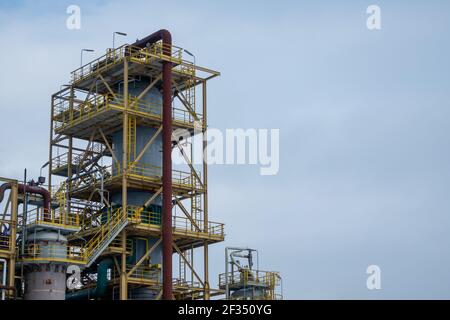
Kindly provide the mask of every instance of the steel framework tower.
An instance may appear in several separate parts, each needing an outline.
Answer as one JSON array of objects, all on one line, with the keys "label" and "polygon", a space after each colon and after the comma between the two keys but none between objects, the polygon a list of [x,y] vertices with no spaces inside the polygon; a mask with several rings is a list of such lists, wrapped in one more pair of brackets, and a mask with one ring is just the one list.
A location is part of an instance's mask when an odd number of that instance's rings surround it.
[{"label": "steel framework tower", "polygon": [[[67,235],[67,252],[59,259],[67,263],[80,265],[82,269],[81,283],[65,296],[70,299],[96,298],[205,299],[222,292],[210,288],[208,270],[208,245],[224,240],[224,224],[210,221],[208,215],[207,164],[196,165],[192,160],[192,143],[190,153],[173,132],[181,129],[190,134],[205,133],[207,126],[207,81],[219,75],[219,72],[198,66],[184,57],[185,50],[172,45],[170,32],[161,30],[133,44],[109,50],[105,55],[73,71],[70,85],[52,95],[48,185],[52,197],[50,213],[60,224],[69,226],[74,230]],[[182,170],[174,170],[170,156],[174,149],[179,150],[185,161]],[[203,254],[203,277],[194,263],[194,251]],[[178,277],[173,278],[172,262],[173,254],[179,258]],[[27,251],[22,260],[35,259],[36,251]],[[203,152],[207,142],[203,139]]]}]

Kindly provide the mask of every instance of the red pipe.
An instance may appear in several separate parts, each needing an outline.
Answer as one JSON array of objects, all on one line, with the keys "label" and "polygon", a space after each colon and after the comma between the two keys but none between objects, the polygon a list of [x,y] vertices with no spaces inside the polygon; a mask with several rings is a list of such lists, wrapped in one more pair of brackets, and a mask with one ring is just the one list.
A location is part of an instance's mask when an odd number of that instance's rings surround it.
[{"label": "red pipe", "polygon": [[[171,137],[172,135],[172,116],[171,112],[172,96],[172,63],[168,61],[163,61],[163,74],[162,78],[163,84],[163,110],[162,114],[163,120],[163,129],[162,133],[163,137],[163,166],[162,187],[163,199],[162,218],[163,274],[163,291],[162,298],[165,300],[173,300],[172,281],[172,255],[173,251],[172,242],[172,161],[171,157],[172,147]],[[133,46],[143,48],[162,39],[163,45],[163,51],[164,55],[171,56],[172,52],[172,40],[170,32],[164,29],[162,29],[134,43]]]},{"label": "red pipe", "polygon": [[[21,184],[18,184],[18,192],[20,193],[35,194],[41,195],[43,197],[43,201],[44,213],[48,213],[50,209],[50,205],[51,197],[49,191],[43,188],[34,186],[30,186]],[[6,183],[0,186],[0,201],[1,203],[4,197],[4,192],[12,187],[11,183]]]}]

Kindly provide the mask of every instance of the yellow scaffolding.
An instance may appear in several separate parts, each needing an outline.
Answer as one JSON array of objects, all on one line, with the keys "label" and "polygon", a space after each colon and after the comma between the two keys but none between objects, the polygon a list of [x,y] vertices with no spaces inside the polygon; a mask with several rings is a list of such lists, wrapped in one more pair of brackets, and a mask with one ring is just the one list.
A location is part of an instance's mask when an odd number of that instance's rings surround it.
[{"label": "yellow scaffolding", "polygon": [[[162,63],[167,60],[172,63],[173,89],[176,93],[172,110],[172,129],[185,129],[192,133],[199,129],[204,133],[207,127],[206,115],[206,81],[221,74],[216,71],[198,66],[184,57],[185,50],[176,46],[166,47],[161,41],[144,48],[125,45],[117,48],[73,71],[70,86],[52,95],[49,185],[52,185],[52,174],[67,177],[68,186],[60,186],[52,198],[57,199],[59,209],[54,214],[66,228],[70,225],[80,229],[74,234],[68,236],[70,246],[79,256],[75,259],[72,251],[66,255],[71,260],[87,264],[93,263],[99,255],[122,255],[122,264],[127,251],[126,244],[130,237],[139,236],[161,238],[161,213],[125,205],[121,208],[113,208],[104,194],[122,192],[124,204],[126,202],[126,190],[131,189],[161,194],[163,168],[138,161],[137,143],[137,126],[153,127],[159,134],[162,123],[162,106],[160,102],[142,100],[140,96],[131,95],[128,90],[128,79],[144,76],[151,79],[151,85],[156,85],[161,81]],[[191,282],[191,289],[182,284],[183,278],[177,285],[176,297],[208,299],[211,294],[219,292],[209,288],[207,246],[224,240],[224,224],[209,221],[207,210],[206,165],[200,173],[189,163],[190,171],[172,170],[173,196],[177,203],[190,200],[191,210],[184,209],[183,215],[173,215],[172,220],[174,247],[181,249],[203,247],[205,276],[198,286]],[[136,284],[139,279],[147,278],[148,270],[143,265],[131,267],[132,275],[125,277],[123,271],[116,279],[121,288],[121,299],[126,293],[126,286]],[[112,133],[124,129],[124,159],[121,150],[115,150],[112,141]],[[89,146],[84,150],[76,149],[72,143],[76,140],[87,142]],[[202,86],[201,107],[197,108],[196,87]],[[53,149],[63,149],[62,156],[53,156]],[[118,82],[124,82],[122,93],[115,89]],[[78,203],[86,209],[75,208],[71,204],[75,199]],[[98,161],[106,158],[109,163],[99,166]],[[104,147],[94,151],[93,144],[99,144]],[[107,206],[106,213],[96,207]],[[78,220],[73,221],[71,214],[77,215]],[[80,237],[86,238],[86,243],[80,243]],[[160,283],[147,284],[159,287]],[[170,48],[170,56],[164,53]],[[156,199],[148,199],[147,205]],[[69,146],[63,141],[71,141]],[[93,203],[96,209],[91,209]]]}]

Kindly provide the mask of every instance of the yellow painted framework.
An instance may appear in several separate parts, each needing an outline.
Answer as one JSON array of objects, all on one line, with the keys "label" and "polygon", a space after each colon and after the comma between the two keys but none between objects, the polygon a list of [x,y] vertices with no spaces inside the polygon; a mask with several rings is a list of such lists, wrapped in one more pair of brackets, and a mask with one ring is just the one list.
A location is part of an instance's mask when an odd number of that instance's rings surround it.
[{"label": "yellow painted framework", "polygon": [[6,299],[13,299],[15,296],[14,285],[15,279],[16,249],[16,239],[18,223],[18,181],[16,180],[0,177],[0,184],[7,183],[11,183],[11,190],[6,204],[3,211],[2,219],[0,219],[0,226],[9,228],[9,236],[4,236],[0,237],[0,258],[7,260],[7,282]]},{"label": "yellow painted framework", "polygon": [[[265,295],[259,299],[266,300],[282,300],[283,298],[281,292],[281,275],[277,272],[257,270],[241,269],[243,270],[228,273],[228,284],[230,288],[236,287],[237,288],[243,288],[258,287],[264,289]],[[226,277],[225,273],[219,275],[219,288],[225,289],[226,284]]]},{"label": "yellow painted framework", "polygon": [[[67,213],[64,219],[56,222],[80,229],[73,237],[69,236],[70,245],[67,252],[53,254],[55,261],[83,264],[89,263],[104,246],[103,255],[122,256],[121,265],[116,262],[111,285],[119,285],[121,299],[127,299],[129,286],[144,285],[160,290],[162,286],[155,276],[158,272],[139,263],[133,266],[126,265],[126,256],[130,253],[129,236],[161,237],[161,228],[158,213],[144,211],[140,208],[131,207],[127,203],[128,188],[150,190],[157,195],[161,192],[162,180],[160,168],[140,163],[135,147],[135,128],[137,124],[162,129],[161,105],[141,102],[144,91],[137,97],[129,95],[127,78],[144,75],[153,79],[151,86],[161,81],[161,68],[163,60],[173,62],[173,85],[182,106],[173,108],[172,121],[174,129],[200,130],[204,134],[207,128],[206,109],[206,82],[221,73],[194,64],[183,57],[183,49],[175,46],[171,47],[172,56],[164,55],[162,43],[156,43],[150,47],[142,49],[126,45],[118,48],[74,71],[70,86],[52,95],[48,180],[54,202],[58,202],[60,212]],[[173,198],[182,215],[173,215],[174,252],[189,266],[196,280],[174,279],[175,298],[206,299],[223,291],[209,287],[208,245],[224,240],[224,224],[209,221],[207,194],[207,164],[203,164],[199,173],[191,163],[192,159],[186,159],[191,171],[185,172],[173,170]],[[100,202],[99,191],[102,187],[109,191],[122,190],[122,207],[110,211],[106,223],[98,224],[99,214],[70,207],[69,199]],[[193,262],[185,258],[186,251],[194,248],[203,248],[203,278],[196,271]],[[91,164],[101,157],[110,157],[115,166],[106,166],[100,175],[82,175],[89,172]],[[123,149],[114,154],[112,147],[111,133],[123,130]],[[21,257],[22,261],[38,261],[40,259],[38,246]],[[52,186],[52,173],[71,178],[56,188]],[[111,89],[119,81],[123,81],[123,95],[118,94]],[[86,148],[73,146],[75,140],[88,142]],[[195,87],[201,87],[202,98],[197,100]],[[80,236],[88,240],[84,245],[77,242]],[[54,149],[65,150],[54,157]],[[181,201],[190,201],[191,205],[186,208]],[[152,197],[145,205],[151,204],[156,198]],[[79,217],[72,221],[72,215]],[[120,167],[118,159],[123,159]],[[195,106],[200,101],[201,107]],[[206,141],[203,146],[206,152]]]}]

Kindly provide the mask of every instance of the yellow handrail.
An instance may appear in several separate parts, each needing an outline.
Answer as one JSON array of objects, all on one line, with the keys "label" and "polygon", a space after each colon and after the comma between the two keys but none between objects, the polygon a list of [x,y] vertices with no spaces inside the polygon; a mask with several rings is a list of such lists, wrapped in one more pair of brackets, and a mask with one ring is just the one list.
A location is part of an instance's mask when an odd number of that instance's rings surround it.
[{"label": "yellow handrail", "polygon": [[78,228],[80,225],[80,218],[79,214],[75,212],[71,214],[67,213],[63,206],[58,208],[47,211],[42,208],[36,208],[27,212],[27,224],[40,224],[55,225],[63,227],[71,227]]},{"label": "yellow handrail", "polygon": [[85,245],[83,248],[84,260],[88,261],[92,255],[102,244],[104,240],[109,238],[114,230],[120,223],[126,219],[126,216],[124,216],[122,208],[118,208],[111,216],[110,220],[106,223],[101,225],[100,228],[94,235]]}]

